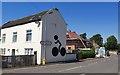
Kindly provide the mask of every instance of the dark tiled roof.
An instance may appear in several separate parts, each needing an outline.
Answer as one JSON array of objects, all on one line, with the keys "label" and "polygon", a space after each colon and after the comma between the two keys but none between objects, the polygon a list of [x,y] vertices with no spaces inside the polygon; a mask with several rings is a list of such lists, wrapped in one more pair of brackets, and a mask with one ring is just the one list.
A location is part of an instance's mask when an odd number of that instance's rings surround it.
[{"label": "dark tiled roof", "polygon": [[1,30],[2,26],[0,26],[0,36],[1,34]]},{"label": "dark tiled roof", "polygon": [[[21,25],[32,22],[37,21],[42,19],[40,18],[50,10],[46,10],[48,11],[44,11],[40,13],[36,14],[26,17],[12,21],[10,21],[4,24],[2,27],[3,28],[13,27],[14,26]],[[58,9],[56,8],[51,9],[53,10],[57,10],[58,12]]]},{"label": "dark tiled roof", "polygon": [[46,11],[36,14],[26,17],[12,21],[10,21],[6,23],[2,26],[2,28],[6,28],[15,26],[24,24],[29,23],[34,21],[41,20],[41,17],[46,13],[48,12]]}]

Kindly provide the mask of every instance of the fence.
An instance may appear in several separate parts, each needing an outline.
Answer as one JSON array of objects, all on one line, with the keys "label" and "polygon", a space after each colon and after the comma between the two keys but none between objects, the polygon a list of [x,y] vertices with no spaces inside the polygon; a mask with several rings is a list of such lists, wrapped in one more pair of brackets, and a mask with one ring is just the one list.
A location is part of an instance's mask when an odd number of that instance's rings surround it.
[{"label": "fence", "polygon": [[19,67],[26,66],[35,65],[35,56],[33,55],[21,55],[19,56],[2,56],[2,68],[15,67]]},{"label": "fence", "polygon": [[65,53],[67,53],[70,54],[68,53],[76,54],[78,50],[76,49],[74,50],[70,49],[65,50],[68,51]]}]

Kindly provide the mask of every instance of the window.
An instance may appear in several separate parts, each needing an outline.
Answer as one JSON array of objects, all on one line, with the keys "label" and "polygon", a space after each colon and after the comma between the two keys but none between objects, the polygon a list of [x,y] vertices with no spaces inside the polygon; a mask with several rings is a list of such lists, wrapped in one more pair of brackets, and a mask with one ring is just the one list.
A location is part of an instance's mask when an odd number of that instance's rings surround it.
[{"label": "window", "polygon": [[71,47],[68,47],[68,49],[71,49]]},{"label": "window", "polygon": [[0,38],[0,44],[1,42],[1,36]]},{"label": "window", "polygon": [[33,53],[33,48],[25,48],[25,55],[32,55]]},{"label": "window", "polygon": [[32,39],[32,30],[27,30],[26,33],[26,41],[31,41]]},{"label": "window", "polygon": [[0,44],[1,42],[1,33],[0,35]]},{"label": "window", "polygon": [[5,43],[6,35],[7,34],[3,34],[2,37],[2,43]]},{"label": "window", "polygon": [[5,52],[6,48],[1,48],[1,51],[2,55],[5,55]]},{"label": "window", "polygon": [[13,32],[13,37],[12,41],[15,42],[17,42],[17,32]]}]

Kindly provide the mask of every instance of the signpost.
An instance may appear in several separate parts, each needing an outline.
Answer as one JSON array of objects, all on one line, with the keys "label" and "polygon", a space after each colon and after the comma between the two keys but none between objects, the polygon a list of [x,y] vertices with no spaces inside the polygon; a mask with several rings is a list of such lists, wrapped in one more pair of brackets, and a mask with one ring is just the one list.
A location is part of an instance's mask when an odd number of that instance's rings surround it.
[{"label": "signpost", "polygon": [[[44,46],[44,50],[45,48],[46,45],[49,46],[53,43],[50,41],[40,41],[40,44]],[[45,55],[43,55],[44,57],[42,59],[42,65],[45,65]],[[43,51],[45,52],[45,50]],[[44,54],[45,54],[46,53],[44,53]]]},{"label": "signpost", "polygon": [[42,45],[47,45],[49,46],[53,43],[51,41],[40,41],[41,46]]}]

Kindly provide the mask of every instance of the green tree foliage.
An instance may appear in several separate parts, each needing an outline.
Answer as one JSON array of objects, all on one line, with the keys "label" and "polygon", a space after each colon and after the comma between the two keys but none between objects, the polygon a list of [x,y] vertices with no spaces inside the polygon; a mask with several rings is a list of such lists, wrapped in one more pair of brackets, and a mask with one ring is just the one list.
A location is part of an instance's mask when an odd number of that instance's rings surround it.
[{"label": "green tree foliage", "polygon": [[93,35],[90,39],[90,41],[93,41],[100,46],[104,45],[103,44],[103,39],[101,35],[100,34],[97,34]]},{"label": "green tree foliage", "polygon": [[112,35],[113,36],[109,36],[107,39],[107,41],[105,45],[105,46],[107,50],[113,50],[118,49],[117,41],[116,37]]},{"label": "green tree foliage", "polygon": [[79,35],[85,39],[87,39],[86,35],[88,34],[84,33]]}]

